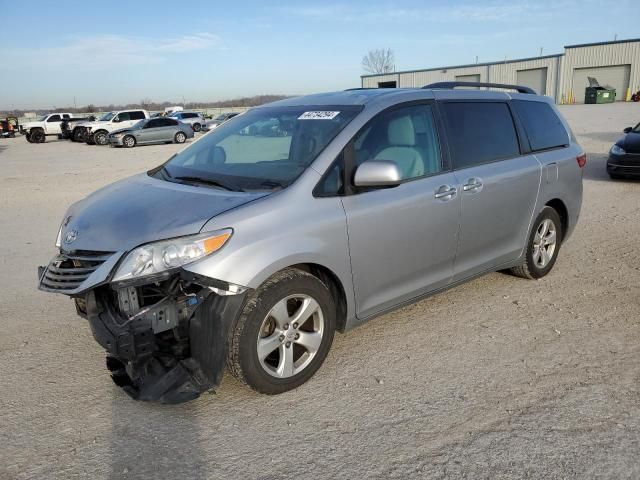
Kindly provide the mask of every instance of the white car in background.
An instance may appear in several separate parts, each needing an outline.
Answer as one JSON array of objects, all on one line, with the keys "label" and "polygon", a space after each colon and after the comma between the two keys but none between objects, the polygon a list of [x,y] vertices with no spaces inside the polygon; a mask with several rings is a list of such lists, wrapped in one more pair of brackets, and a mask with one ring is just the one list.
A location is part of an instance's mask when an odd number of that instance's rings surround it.
[{"label": "white car in background", "polygon": [[182,111],[178,112],[175,112],[170,115],[169,116],[183,123],[188,124],[192,127],[195,132],[201,131],[206,122],[205,118],[201,113],[197,112],[187,112]]},{"label": "white car in background", "polygon": [[73,118],[73,114],[66,112],[60,112],[56,113],[51,113],[41,116],[36,120],[19,125],[20,133],[26,136],[26,138],[29,143],[44,143],[47,136],[59,136],[62,134],[61,125],[62,120]]},{"label": "white car in background", "polygon": [[141,120],[150,118],[149,114],[146,110],[136,109],[109,112],[105,114],[98,120],[91,122],[85,122],[77,126],[84,128],[86,132],[85,137],[87,144],[107,145],[109,142],[109,133],[118,130],[127,128],[132,126]]}]

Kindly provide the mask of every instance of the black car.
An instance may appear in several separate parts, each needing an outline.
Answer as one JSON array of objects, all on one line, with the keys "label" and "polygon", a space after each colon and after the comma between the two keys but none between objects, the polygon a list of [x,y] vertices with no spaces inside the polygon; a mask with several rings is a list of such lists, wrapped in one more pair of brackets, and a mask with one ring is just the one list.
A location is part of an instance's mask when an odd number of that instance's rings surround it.
[{"label": "black car", "polygon": [[611,147],[607,163],[607,172],[612,179],[635,176],[640,177],[640,123],[634,127],[628,127],[624,129],[625,136],[620,139]]}]

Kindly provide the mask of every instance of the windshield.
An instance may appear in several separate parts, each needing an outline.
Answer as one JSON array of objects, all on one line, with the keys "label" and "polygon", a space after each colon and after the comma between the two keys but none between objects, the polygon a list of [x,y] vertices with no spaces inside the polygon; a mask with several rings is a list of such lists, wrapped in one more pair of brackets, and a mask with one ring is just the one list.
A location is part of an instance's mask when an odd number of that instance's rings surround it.
[{"label": "windshield", "polygon": [[109,112],[105,114],[98,120],[103,121],[109,121],[115,116],[116,112]]},{"label": "windshield", "polygon": [[139,129],[141,128],[147,123],[148,119],[144,119],[137,122],[129,128],[132,129]]},{"label": "windshield", "polygon": [[215,118],[216,121],[221,121],[226,119],[227,118],[227,114],[222,114]]},{"label": "windshield", "polygon": [[633,128],[632,132],[635,133],[640,133],[640,123],[638,124]]},{"label": "windshield", "polygon": [[182,176],[192,181],[213,182],[232,185],[241,190],[284,188],[295,180],[330,142],[361,110],[361,106],[301,106],[297,107],[266,107],[254,109],[225,123],[175,156],[160,169],[152,170],[150,174],[169,181],[179,181]]},{"label": "windshield", "polygon": [[37,121],[41,122],[46,120],[45,119],[50,115],[48,114],[44,115],[42,115],[38,117],[37,116]]}]

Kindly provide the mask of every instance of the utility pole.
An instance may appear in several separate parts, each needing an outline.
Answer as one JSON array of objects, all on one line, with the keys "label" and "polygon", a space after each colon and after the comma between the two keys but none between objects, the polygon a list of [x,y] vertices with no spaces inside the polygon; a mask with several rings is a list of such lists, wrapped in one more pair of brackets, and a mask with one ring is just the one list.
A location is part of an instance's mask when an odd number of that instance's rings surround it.
[{"label": "utility pole", "polygon": [[77,110],[76,99],[75,95],[73,98],[74,108],[76,110]]},{"label": "utility pole", "polygon": [[540,56],[541,58],[543,51],[543,47],[540,47],[539,57]]},{"label": "utility pole", "polygon": [[617,41],[618,34],[616,33],[614,36],[614,41]]},{"label": "utility pole", "polygon": [[477,65],[479,60],[477,54],[475,58],[475,62]]}]

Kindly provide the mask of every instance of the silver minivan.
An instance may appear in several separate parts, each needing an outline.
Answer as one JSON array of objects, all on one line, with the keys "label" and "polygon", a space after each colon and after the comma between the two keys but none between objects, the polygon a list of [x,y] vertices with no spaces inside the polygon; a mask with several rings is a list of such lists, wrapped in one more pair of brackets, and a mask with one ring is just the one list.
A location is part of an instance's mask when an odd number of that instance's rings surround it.
[{"label": "silver minivan", "polygon": [[581,206],[584,153],[551,100],[523,87],[499,85],[516,91],[454,89],[460,83],[446,83],[419,89],[363,89],[293,98],[255,108],[221,125],[154,169],[106,186],[70,207],[61,224],[56,243],[58,252],[48,266],[39,268],[39,289],[71,296],[78,314],[87,319],[97,342],[107,351],[107,366],[115,383],[136,399],[175,403],[191,399],[219,385],[225,366],[242,382],[261,393],[276,394],[298,387],[317,371],[328,353],[336,330],[343,332],[369,319],[488,272],[506,269],[521,277],[539,279],[553,268],[561,246],[575,227]]}]

